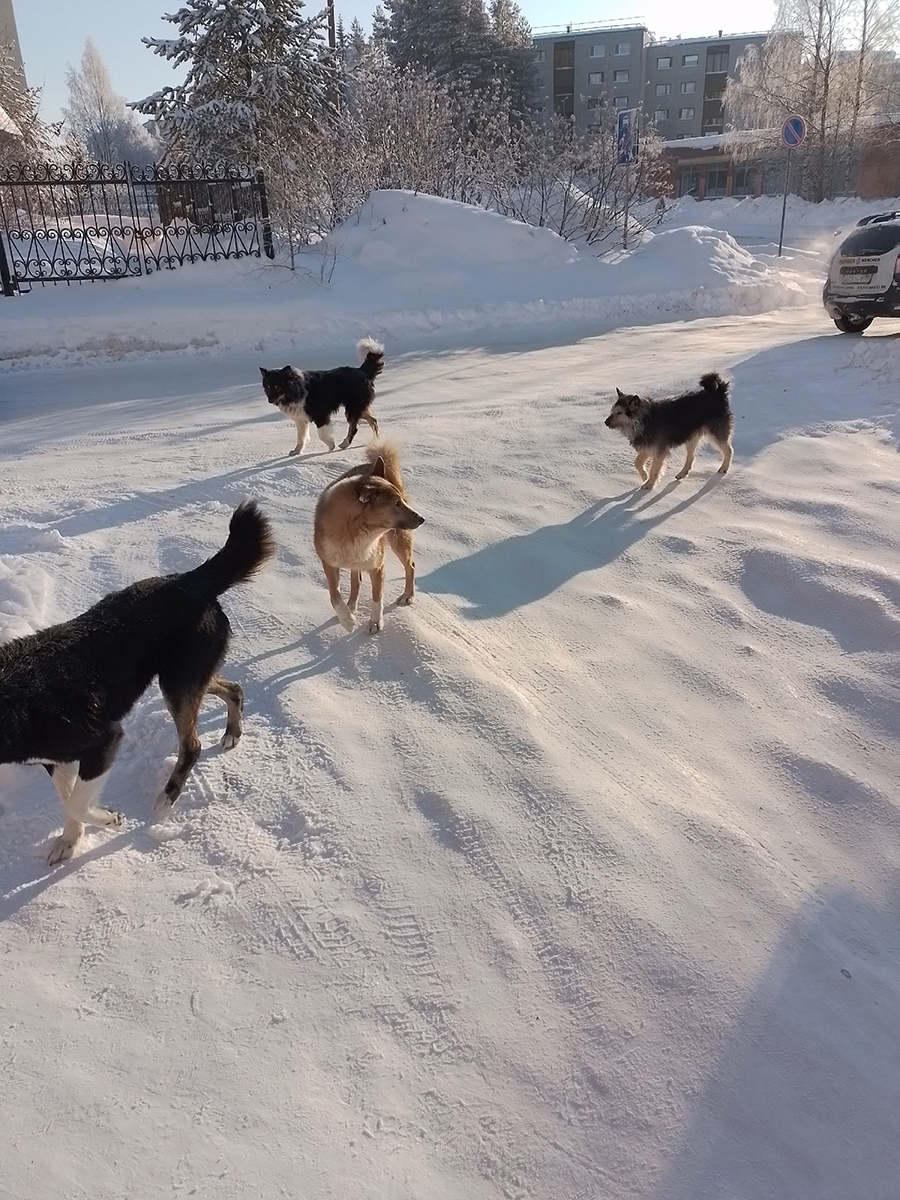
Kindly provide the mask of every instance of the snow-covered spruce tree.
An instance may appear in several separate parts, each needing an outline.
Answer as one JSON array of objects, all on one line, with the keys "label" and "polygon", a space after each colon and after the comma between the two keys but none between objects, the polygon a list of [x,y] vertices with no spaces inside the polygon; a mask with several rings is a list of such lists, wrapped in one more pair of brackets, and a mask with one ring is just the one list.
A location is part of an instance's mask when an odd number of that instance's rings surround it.
[{"label": "snow-covered spruce tree", "polygon": [[531,26],[524,17],[515,0],[492,0],[490,7],[490,27],[495,79],[511,115],[516,122],[525,121],[531,114],[537,79]]},{"label": "snow-covered spruce tree", "polygon": [[186,0],[182,7],[165,18],[177,27],[178,36],[172,39],[143,39],[146,45],[174,66],[188,67],[184,82],[161,90],[132,106],[156,120],[170,158],[183,158],[194,162],[226,160],[265,164],[270,146],[292,147],[297,159],[302,158],[304,142],[330,110],[335,68],[322,38],[322,15],[302,18],[303,0]]},{"label": "snow-covered spruce tree", "polygon": [[143,127],[134,112],[127,108],[125,99],[115,92],[107,69],[94,43],[88,40],[85,45],[79,70],[69,67],[67,74],[69,105],[63,110],[65,140],[73,155],[106,164],[128,161],[143,165],[154,161],[158,147],[154,140]]},{"label": "snow-covered spruce tree", "polygon": [[385,0],[385,8],[389,16],[390,35],[387,43],[388,52],[395,65],[404,68],[415,67],[428,73],[441,82],[455,84],[478,90],[488,87],[493,82],[495,65],[489,20],[482,0],[442,0],[439,4],[432,0]]}]

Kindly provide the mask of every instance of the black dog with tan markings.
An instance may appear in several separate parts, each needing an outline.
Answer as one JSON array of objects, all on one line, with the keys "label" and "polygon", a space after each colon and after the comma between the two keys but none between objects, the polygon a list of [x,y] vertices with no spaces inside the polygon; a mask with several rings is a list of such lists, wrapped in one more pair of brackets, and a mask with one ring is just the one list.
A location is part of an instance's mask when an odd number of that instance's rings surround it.
[{"label": "black dog with tan markings", "polygon": [[52,847],[48,860],[52,866],[70,858],[86,824],[119,828],[123,816],[98,804],[123,735],[121,722],[156,676],[179,735],[179,757],[156,807],[165,810],[175,803],[201,751],[196,722],[206,693],[225,701],[228,716],[222,746],[230,750],[242,736],[242,688],[217,674],[227,649],[231,626],[217,598],[233,586],[251,577],[275,551],[270,525],[250,501],[234,510],[225,547],[199,567],[183,574],[146,579],[111,594],[77,618],[0,646],[0,763],[40,763],[48,769],[67,816],[63,832]]},{"label": "black dog with tan markings", "polygon": [[675,478],[682,479],[690,473],[698,446],[705,437],[711,440],[721,452],[723,458],[718,472],[725,475],[733,459],[732,435],[734,422],[729,400],[730,383],[714,371],[703,376],[698,389],[668,400],[654,401],[623,393],[617,388],[617,399],[605,422],[606,426],[622,433],[636,451],[634,465],[647,491],[654,487],[671,451],[683,444],[686,450],[685,464]]}]

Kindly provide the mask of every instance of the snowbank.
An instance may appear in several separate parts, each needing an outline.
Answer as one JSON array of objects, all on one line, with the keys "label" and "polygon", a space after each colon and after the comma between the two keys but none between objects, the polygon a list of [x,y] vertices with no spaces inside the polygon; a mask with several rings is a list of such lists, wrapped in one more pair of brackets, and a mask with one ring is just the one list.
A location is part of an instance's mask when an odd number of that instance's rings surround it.
[{"label": "snowbank", "polygon": [[72,287],[47,287],[6,302],[0,333],[0,361],[11,367],[44,365],[50,362],[220,351],[291,353],[296,357],[334,346],[343,356],[356,336],[371,332],[397,345],[441,330],[479,335],[577,320],[609,327],[656,317],[753,313],[805,301],[810,294],[810,273],[757,260],[728,237],[709,229],[667,230],[648,239],[635,253],[603,256],[567,242],[551,232],[455,202],[404,192],[378,192],[322,243],[302,253],[297,272],[256,260],[188,266],[149,277]]}]

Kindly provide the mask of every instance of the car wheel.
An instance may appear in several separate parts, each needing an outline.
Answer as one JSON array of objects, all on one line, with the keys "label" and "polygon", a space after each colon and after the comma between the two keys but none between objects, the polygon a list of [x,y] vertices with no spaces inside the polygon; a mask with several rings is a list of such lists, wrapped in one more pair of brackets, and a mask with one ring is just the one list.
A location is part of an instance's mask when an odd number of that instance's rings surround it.
[{"label": "car wheel", "polygon": [[870,326],[874,318],[870,317],[855,317],[849,314],[842,314],[839,318],[834,318],[834,322],[838,330],[845,333],[860,334]]}]

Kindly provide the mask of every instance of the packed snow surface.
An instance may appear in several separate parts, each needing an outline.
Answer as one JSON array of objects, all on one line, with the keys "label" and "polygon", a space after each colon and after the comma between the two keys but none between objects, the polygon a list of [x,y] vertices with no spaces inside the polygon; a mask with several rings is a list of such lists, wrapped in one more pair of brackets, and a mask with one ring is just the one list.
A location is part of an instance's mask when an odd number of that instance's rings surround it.
[{"label": "packed snow surface", "polygon": [[[135,708],[104,798],[128,818],[123,832],[90,831],[71,865],[49,871],[44,860],[62,811],[41,768],[0,766],[0,1052],[3,1074],[0,1193],[18,1200],[268,1196],[397,1200],[890,1200],[900,1177],[900,821],[897,796],[900,618],[897,339],[888,324],[858,340],[838,335],[817,305],[774,313],[628,325],[611,331],[500,334],[488,315],[478,333],[388,350],[376,408],[384,433],[400,442],[410,496],[427,521],[417,535],[418,603],[389,611],[383,634],[346,636],[334,620],[310,537],[315,497],[361,450],[288,459],[294,431],[262,399],[255,350],[145,358],[0,375],[4,501],[0,537],[0,638],[71,616],[133,578],[191,567],[220,546],[235,503],[254,495],[274,522],[279,558],[258,580],[224,598],[235,632],[225,672],[246,688],[246,737],[229,755],[216,749],[225,713],[211,700],[201,722],[205,752],[170,820],[155,824],[150,806],[171,766],[176,735],[155,685]],[[713,368],[734,378],[736,464],[724,479],[706,451],[687,480],[638,493],[627,443],[602,426],[616,386],[667,395]],[[36,302],[65,339],[104,297],[111,326],[122,328],[152,299],[155,281],[16,300],[15,313]],[[702,280],[758,271],[731,243],[692,226],[652,241],[622,269],[641,280],[642,260],[684,265],[698,242]],[[546,236],[514,231],[548,276],[602,270]],[[440,267],[465,247],[450,237],[426,285],[401,297],[411,313],[441,294]],[[285,286],[283,338],[304,314]],[[306,366],[333,360],[305,331]],[[231,317],[259,326],[256,292]],[[388,241],[377,270],[405,274]],[[348,310],[341,345],[351,350],[358,323]],[[529,274],[515,254],[502,269]]]}]

